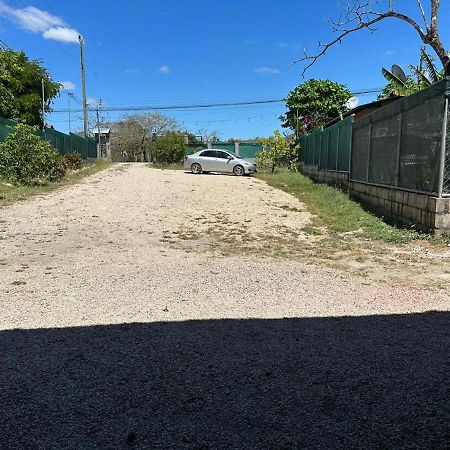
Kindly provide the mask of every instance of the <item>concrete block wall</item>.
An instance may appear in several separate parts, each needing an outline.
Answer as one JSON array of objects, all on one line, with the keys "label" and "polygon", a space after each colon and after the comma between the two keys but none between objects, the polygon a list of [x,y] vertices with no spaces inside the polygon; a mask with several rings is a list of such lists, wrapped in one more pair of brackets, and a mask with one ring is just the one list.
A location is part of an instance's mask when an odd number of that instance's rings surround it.
[{"label": "concrete block wall", "polygon": [[303,166],[303,173],[315,181],[320,183],[324,183],[329,185],[338,187],[343,190],[347,192],[349,185],[349,176],[348,172],[338,172],[321,170],[316,166]]},{"label": "concrete block wall", "polygon": [[323,171],[314,166],[303,166],[303,173],[316,181],[339,187],[361,203],[369,210],[379,215],[399,223],[412,226],[421,231],[431,231],[438,235],[450,234],[450,198],[437,198],[429,195],[407,191],[393,187],[377,186],[360,182],[350,181],[348,173]]}]

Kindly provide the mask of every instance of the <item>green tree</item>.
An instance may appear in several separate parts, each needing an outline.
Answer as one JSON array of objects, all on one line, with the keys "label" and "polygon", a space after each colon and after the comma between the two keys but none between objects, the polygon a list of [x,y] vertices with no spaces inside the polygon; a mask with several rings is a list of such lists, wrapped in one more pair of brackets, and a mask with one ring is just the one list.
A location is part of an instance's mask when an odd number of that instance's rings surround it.
[{"label": "green tree", "polygon": [[0,49],[0,117],[17,120],[32,126],[43,127],[42,118],[42,79],[44,79],[45,103],[45,111],[50,112],[53,99],[58,95],[62,87],[60,84],[52,80],[47,70],[42,66],[42,62],[30,60],[23,51],[16,52],[9,49]]},{"label": "green tree", "polygon": [[154,162],[153,152],[158,137],[167,133],[177,131],[179,128],[178,122],[174,119],[159,113],[151,112],[152,113],[137,114],[129,116],[125,116],[122,121],[112,124],[112,146],[113,160],[118,161],[122,161],[122,155],[125,151],[131,161]]},{"label": "green tree", "polygon": [[170,132],[158,138],[154,146],[153,155],[155,163],[162,164],[169,164],[180,163],[183,159],[185,155],[186,145],[185,137],[182,133],[174,132]]},{"label": "green tree", "polygon": [[276,167],[283,165],[287,165],[291,168],[296,169],[299,158],[299,147],[293,142],[288,142],[284,136],[276,129],[273,136],[269,138],[264,138],[259,141],[263,145],[263,150],[257,153],[255,160],[257,166],[261,169],[268,170],[272,173],[274,172]]},{"label": "green tree", "polygon": [[347,110],[345,104],[352,95],[346,86],[329,80],[319,80],[311,79],[301,84],[289,93],[285,100],[286,104],[287,112],[280,117],[283,127],[291,129],[299,135],[311,132],[323,126],[331,120],[339,116]]},{"label": "green tree", "polygon": [[39,138],[36,134],[36,127],[31,127],[24,124],[18,124],[12,133],[7,136],[4,142],[0,144],[0,177],[16,183],[25,184],[29,184],[40,183],[48,181],[56,181],[62,179],[65,174],[65,165],[64,158],[47,142]]}]

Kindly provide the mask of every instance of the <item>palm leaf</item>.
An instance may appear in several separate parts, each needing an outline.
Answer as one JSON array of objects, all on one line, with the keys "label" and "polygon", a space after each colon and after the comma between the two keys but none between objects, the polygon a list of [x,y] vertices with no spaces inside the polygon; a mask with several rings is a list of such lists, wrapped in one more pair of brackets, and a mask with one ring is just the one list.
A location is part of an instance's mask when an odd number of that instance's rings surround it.
[{"label": "palm leaf", "polygon": [[420,85],[421,83],[422,87],[427,87],[432,85],[433,83],[422,71],[415,67],[411,65],[409,65],[410,70],[418,77],[419,83]]},{"label": "palm leaf", "polygon": [[401,88],[405,88],[406,86],[406,84],[401,80],[397,77],[391,72],[384,68],[382,68],[381,72],[384,78],[391,82],[395,85],[395,87]]},{"label": "palm leaf", "polygon": [[431,81],[431,84],[439,81],[439,76],[434,63],[430,56],[426,53],[426,52],[422,47],[421,53],[421,57],[422,61],[425,65]]}]

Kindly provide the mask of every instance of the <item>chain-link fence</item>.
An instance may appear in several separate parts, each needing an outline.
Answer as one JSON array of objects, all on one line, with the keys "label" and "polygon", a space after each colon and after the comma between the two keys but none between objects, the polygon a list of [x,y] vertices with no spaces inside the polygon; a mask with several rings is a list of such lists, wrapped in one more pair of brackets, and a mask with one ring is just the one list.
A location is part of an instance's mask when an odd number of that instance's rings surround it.
[{"label": "chain-link fence", "polygon": [[343,172],[349,171],[352,140],[352,117],[348,117],[323,130],[318,130],[309,135],[300,137],[299,141],[301,148],[301,159],[304,164],[318,166],[319,169],[324,170]]},{"label": "chain-link fence", "polygon": [[436,194],[441,193],[440,180],[440,173],[442,169],[441,159],[444,128],[444,122],[448,119],[443,115],[446,101],[445,94],[448,84],[446,79],[426,89],[397,101],[362,118],[353,122],[353,134],[351,176],[352,180],[374,184],[404,188],[408,190]]}]

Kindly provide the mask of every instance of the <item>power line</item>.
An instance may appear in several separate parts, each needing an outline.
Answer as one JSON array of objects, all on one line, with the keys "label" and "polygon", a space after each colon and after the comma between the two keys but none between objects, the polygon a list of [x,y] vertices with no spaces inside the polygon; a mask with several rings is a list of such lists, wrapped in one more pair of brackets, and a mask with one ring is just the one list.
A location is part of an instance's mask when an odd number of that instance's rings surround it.
[{"label": "power line", "polygon": [[[104,107],[103,111],[107,112],[136,111],[158,111],[181,110],[186,110],[218,108],[236,106],[258,105],[282,103],[286,100],[282,99],[271,99],[269,100],[261,100],[237,102],[215,103],[195,104],[173,105],[151,106],[118,106]],[[375,88],[353,92],[352,95],[358,95],[381,92],[382,88]],[[55,113],[69,112],[65,109],[54,110]],[[77,112],[82,112],[80,111],[74,110]]]},{"label": "power line", "polygon": [[[280,99],[278,100],[267,100],[244,102],[217,103],[203,104],[181,105],[152,106],[145,106],[105,107],[103,111],[111,112],[130,111],[136,111],[159,110],[182,110],[195,108],[202,109],[217,107],[237,106],[244,105],[253,105],[275,103],[279,103],[285,100]],[[68,112],[65,110],[56,110],[53,112]]]}]

